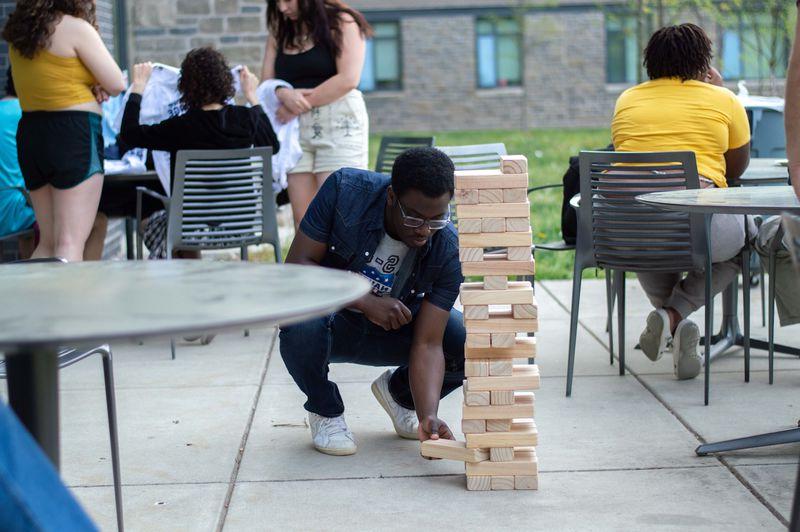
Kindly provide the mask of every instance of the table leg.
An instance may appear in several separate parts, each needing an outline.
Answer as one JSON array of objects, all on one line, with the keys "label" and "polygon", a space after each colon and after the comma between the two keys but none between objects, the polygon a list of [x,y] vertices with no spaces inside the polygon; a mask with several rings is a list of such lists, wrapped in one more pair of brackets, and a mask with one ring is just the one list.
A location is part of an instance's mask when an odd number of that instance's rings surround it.
[{"label": "table leg", "polygon": [[789,530],[794,531],[800,530],[800,466],[799,464],[795,491],[794,496],[794,500]]},{"label": "table leg", "polygon": [[712,281],[711,233],[710,235],[711,214],[704,214],[704,227],[706,239],[705,282],[705,310],[704,367],[704,404],[709,405],[710,373],[711,351],[711,330],[713,326],[713,298],[711,285]]},{"label": "table leg", "polygon": [[134,236],[135,232],[134,228],[135,224],[134,220],[130,217],[126,217],[125,220],[126,246],[126,255],[128,260],[132,260],[135,258],[134,251]]},{"label": "table leg", "polygon": [[10,405],[20,420],[53,463],[57,470],[60,466],[59,443],[58,361],[57,349],[37,349],[28,351],[22,351],[12,354],[6,354],[7,380]]},{"label": "table leg", "polygon": [[739,438],[718,442],[701,445],[697,447],[696,452],[697,456],[704,456],[710,453],[723,452],[735,450],[748,449],[767,446],[795,443],[800,442],[800,427],[787,430]]}]

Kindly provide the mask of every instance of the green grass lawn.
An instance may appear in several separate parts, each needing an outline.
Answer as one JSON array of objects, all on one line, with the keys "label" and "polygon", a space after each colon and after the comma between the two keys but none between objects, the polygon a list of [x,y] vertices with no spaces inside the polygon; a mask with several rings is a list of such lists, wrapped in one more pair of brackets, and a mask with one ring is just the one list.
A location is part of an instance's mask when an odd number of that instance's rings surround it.
[{"label": "green grass lawn", "polygon": [[[606,146],[610,141],[610,130],[606,128],[596,129],[542,129],[525,131],[513,130],[495,130],[438,132],[414,132],[407,135],[434,135],[439,146],[476,144],[504,142],[509,154],[522,154],[527,156],[529,162],[530,186],[561,182],[563,175],[567,168],[569,156],[575,155],[582,149],[593,149]],[[531,196],[531,220],[533,228],[534,242],[547,242],[561,239],[560,230],[560,214],[563,191],[559,188],[537,192]],[[554,252],[539,250],[536,254],[536,278],[541,279],[565,279],[572,277],[573,252]],[[374,167],[381,135],[372,135],[370,141],[370,166]]]}]

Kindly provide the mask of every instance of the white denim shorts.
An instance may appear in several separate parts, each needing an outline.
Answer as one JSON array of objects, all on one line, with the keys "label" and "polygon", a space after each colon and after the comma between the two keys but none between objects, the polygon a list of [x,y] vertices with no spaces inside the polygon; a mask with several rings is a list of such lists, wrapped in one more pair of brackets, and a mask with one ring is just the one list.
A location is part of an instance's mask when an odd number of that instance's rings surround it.
[{"label": "white denim shorts", "polygon": [[343,167],[366,169],[368,164],[368,139],[369,125],[367,112],[362,93],[357,90],[352,90],[342,98],[327,105],[315,108],[299,116],[299,139],[302,152],[301,158],[288,174],[333,172]]}]

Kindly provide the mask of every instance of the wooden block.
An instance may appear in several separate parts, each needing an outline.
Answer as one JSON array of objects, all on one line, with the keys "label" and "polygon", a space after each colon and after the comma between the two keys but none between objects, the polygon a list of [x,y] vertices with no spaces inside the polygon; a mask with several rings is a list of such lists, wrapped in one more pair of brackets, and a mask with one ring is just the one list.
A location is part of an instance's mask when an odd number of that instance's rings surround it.
[{"label": "wooden block", "polygon": [[516,333],[512,332],[499,332],[497,333],[491,333],[491,347],[497,347],[506,348],[515,345]]},{"label": "wooden block", "polygon": [[460,247],[459,250],[459,258],[461,262],[479,262],[483,260],[483,248],[476,248]]},{"label": "wooden block", "polygon": [[458,219],[467,218],[486,218],[491,217],[498,218],[502,217],[505,218],[526,217],[530,216],[530,204],[527,202],[514,204],[510,203],[480,204],[474,205],[460,205],[456,206],[456,211]]},{"label": "wooden block", "polygon": [[470,491],[489,491],[491,488],[491,476],[467,476],[467,489]]},{"label": "wooden block", "polygon": [[524,261],[508,261],[506,254],[491,255],[485,254],[482,262],[478,263],[471,263],[462,265],[462,274],[468,275],[535,275],[535,262],[531,259]]},{"label": "wooden block", "polygon": [[526,261],[532,259],[532,253],[530,245],[525,247],[508,247],[507,254],[508,259],[512,261]]},{"label": "wooden block", "polygon": [[468,448],[514,447],[519,447],[536,446],[538,443],[538,433],[536,425],[532,419],[523,420],[519,419],[509,423],[509,428],[504,431],[494,431],[477,434],[470,434],[466,436],[466,444]]},{"label": "wooden block", "polygon": [[505,222],[506,231],[513,232],[523,232],[527,231],[531,228],[531,224],[529,218],[506,218]]},{"label": "wooden block", "polygon": [[498,170],[464,170],[455,172],[455,189],[495,189],[518,188],[527,188],[528,184],[528,177],[527,173],[513,174],[505,174]]},{"label": "wooden block", "polygon": [[485,377],[489,375],[489,364],[488,360],[473,359],[465,361],[464,372],[466,377]]},{"label": "wooden block", "polygon": [[[524,418],[529,418],[533,417],[534,407],[534,397],[532,393],[521,392],[516,394],[514,405],[465,406],[462,409],[462,419],[467,420],[471,419],[478,420],[494,420]],[[472,389],[470,384],[470,391]]]},{"label": "wooden block", "polygon": [[486,432],[487,425],[486,420],[480,419],[462,419],[462,433],[466,435],[469,434],[477,434]]},{"label": "wooden block", "polygon": [[464,403],[469,406],[486,406],[491,404],[490,397],[491,392],[483,391],[470,391],[465,385],[464,390]]},{"label": "wooden block", "polygon": [[526,358],[532,358],[536,356],[536,338],[532,337],[517,337],[514,345],[508,348],[484,348],[478,349],[467,346],[465,349],[465,359],[483,358],[485,359]]},{"label": "wooden block", "polygon": [[527,158],[523,155],[501,155],[501,171],[505,174],[522,174],[528,172],[528,163]]},{"label": "wooden block", "polygon": [[483,204],[500,203],[504,203],[504,194],[503,189],[483,189],[479,190],[479,199],[478,203]]},{"label": "wooden block", "polygon": [[508,276],[496,276],[493,275],[489,276],[484,276],[484,290],[504,290],[508,289]]},{"label": "wooden block", "polygon": [[482,219],[478,218],[468,218],[466,219],[458,219],[457,223],[457,227],[459,234],[476,234],[482,232]]},{"label": "wooden block", "polygon": [[[513,368],[513,359],[495,359],[493,360],[488,360],[489,372],[489,376],[512,376]],[[500,404],[511,404],[509,403],[497,403]]]},{"label": "wooden block", "polygon": [[473,204],[479,204],[479,191],[476,189],[456,189],[454,193],[454,202],[456,205]]},{"label": "wooden block", "polygon": [[523,203],[526,201],[528,201],[527,188],[517,188],[513,189],[503,189],[503,203]]},{"label": "wooden block", "polygon": [[518,247],[532,246],[532,234],[530,230],[523,232],[484,233],[459,235],[459,246],[466,248],[505,247],[513,248]]},{"label": "wooden block", "polygon": [[[514,391],[510,390],[495,390],[490,392],[490,404],[495,405],[506,405],[514,403]],[[477,391],[472,393],[478,393]]]},{"label": "wooden block", "polygon": [[512,306],[512,310],[513,318],[518,319],[538,319],[538,308],[536,304],[516,304]]},{"label": "wooden block", "polygon": [[513,490],[515,483],[515,477],[511,476],[491,476],[491,491],[504,490]]},{"label": "wooden block", "polygon": [[443,439],[437,440],[428,440],[420,443],[420,449],[421,455],[430,458],[437,458],[461,461],[469,463],[475,463],[487,460],[488,454],[485,450],[473,448],[466,448],[465,442]]},{"label": "wooden block", "polygon": [[510,432],[512,424],[512,419],[503,419],[501,420],[486,420],[486,433],[490,432],[497,433]]},{"label": "wooden block", "polygon": [[526,281],[508,282],[508,289],[504,290],[485,290],[483,282],[467,283],[461,283],[460,300],[463,306],[472,305],[486,305],[531,304],[533,301],[533,290],[531,284]]},{"label": "wooden block", "polygon": [[482,218],[481,233],[504,233],[506,230],[505,218]]},{"label": "wooden block", "polygon": [[480,475],[499,476],[538,476],[538,462],[535,451],[516,451],[514,461],[508,462],[495,462],[487,461],[476,463],[468,463],[466,466],[467,475],[472,476]]},{"label": "wooden block", "polygon": [[[465,320],[465,326],[468,332],[473,333],[506,333],[529,332],[538,332],[538,319],[516,319],[512,317],[491,317],[487,320]],[[508,347],[513,344],[513,338],[509,345],[497,346],[498,347]]]},{"label": "wooden block", "polygon": [[510,447],[497,447],[490,449],[490,460],[493,462],[509,462],[514,460],[514,449]]},{"label": "wooden block", "polygon": [[469,385],[471,390],[477,391],[514,390],[534,390],[539,389],[540,383],[540,375],[538,365],[515,365],[511,376],[477,377],[470,379]]},{"label": "wooden block", "polygon": [[473,348],[487,348],[491,346],[491,334],[473,334],[467,333],[466,338],[466,346]]},{"label": "wooden block", "polygon": [[484,320],[489,318],[489,305],[469,305],[464,307],[463,315],[464,319],[473,320]]},{"label": "wooden block", "polygon": [[[538,490],[538,476],[514,476],[514,490]],[[471,477],[474,478],[484,478],[482,477]]]}]

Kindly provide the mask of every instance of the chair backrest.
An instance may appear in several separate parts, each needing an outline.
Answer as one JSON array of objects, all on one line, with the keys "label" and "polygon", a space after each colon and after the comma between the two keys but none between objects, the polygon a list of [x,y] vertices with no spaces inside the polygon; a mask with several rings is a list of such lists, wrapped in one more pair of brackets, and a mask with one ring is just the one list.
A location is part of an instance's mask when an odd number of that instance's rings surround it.
[{"label": "chair backrest", "polygon": [[705,234],[702,216],[662,210],[636,201],[635,197],[644,193],[683,189],[695,189],[700,187],[694,152],[663,152],[641,153],[601,152],[580,152],[581,201],[578,217],[578,233],[575,265],[582,268],[596,266],[622,271],[643,272],[687,271],[703,268],[705,253]]},{"label": "chair backrest", "polygon": [[386,174],[391,174],[393,164],[398,155],[410,148],[417,147],[430,147],[434,145],[435,138],[431,136],[429,137],[394,137],[389,136],[382,137],[377,156],[375,167],[375,172]]},{"label": "chair backrest", "polygon": [[784,117],[782,113],[774,109],[764,108],[765,109],[751,109],[752,121],[751,157],[758,158],[786,158],[786,142],[784,124]]},{"label": "chair backrest", "polygon": [[167,257],[171,257],[173,249],[195,250],[237,248],[267,242],[272,243],[276,249],[276,257],[280,256],[274,195],[272,191],[271,147],[218,150],[184,150],[177,152],[172,199],[170,204],[167,237]]},{"label": "chair backrest", "polygon": [[466,170],[497,169],[501,167],[500,158],[501,155],[508,155],[504,143],[493,143],[491,144],[463,145],[457,146],[439,146],[438,148],[450,157],[454,164],[457,171]]}]

